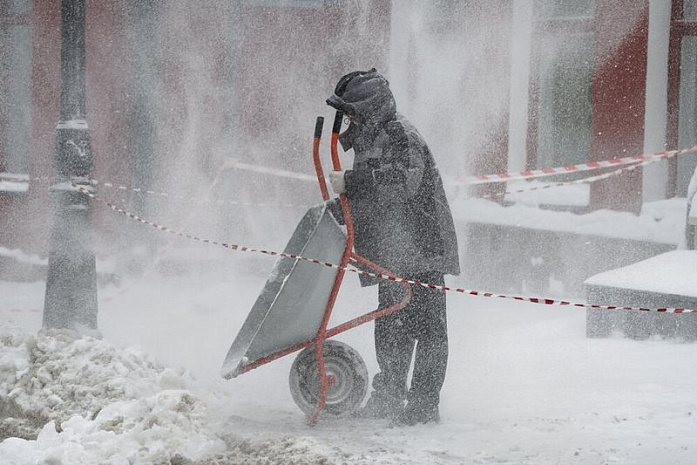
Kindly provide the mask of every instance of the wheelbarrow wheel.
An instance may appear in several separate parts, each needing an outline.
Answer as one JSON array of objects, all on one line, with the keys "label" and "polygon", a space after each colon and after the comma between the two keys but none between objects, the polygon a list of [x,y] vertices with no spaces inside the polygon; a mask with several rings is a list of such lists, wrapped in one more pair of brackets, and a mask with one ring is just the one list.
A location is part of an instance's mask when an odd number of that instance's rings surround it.
[{"label": "wheelbarrow wheel", "polygon": [[[344,416],[358,408],[366,395],[368,388],[368,374],[366,366],[359,354],[352,348],[346,344],[337,341],[329,340],[324,342],[323,350],[326,373],[329,378],[329,386],[324,413],[336,416]],[[290,389],[293,399],[303,412],[309,416],[314,413],[320,398],[320,384],[317,361],[316,350],[315,346],[309,346],[299,353],[292,365],[289,378]]]}]

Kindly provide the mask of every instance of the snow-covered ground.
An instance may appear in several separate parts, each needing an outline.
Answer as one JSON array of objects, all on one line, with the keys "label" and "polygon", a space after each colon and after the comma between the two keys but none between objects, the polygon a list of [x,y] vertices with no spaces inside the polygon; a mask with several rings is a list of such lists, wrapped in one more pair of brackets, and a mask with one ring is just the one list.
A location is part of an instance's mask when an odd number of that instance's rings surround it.
[{"label": "snow-covered ground", "polygon": [[[225,267],[191,275],[168,277],[152,273],[143,278],[101,288],[99,324],[104,339],[75,341],[39,336],[44,284],[0,282],[0,402],[3,435],[31,437],[32,431],[40,431],[37,439],[9,438],[0,443],[0,464],[190,464],[308,464],[312,463],[409,464],[694,464],[697,452],[696,345],[672,340],[585,339],[585,310],[458,295],[449,295],[450,362],[442,401],[442,424],[412,427],[390,427],[388,422],[326,419],[310,428],[291,397],[287,382],[291,355],[228,382],[218,377],[223,358],[266,279],[264,272],[243,273],[248,260],[242,253],[222,251]],[[374,308],[375,288],[359,289],[356,276],[349,276],[341,290],[335,320],[340,321]],[[371,324],[344,333],[340,338],[360,350],[372,374],[377,369],[372,346]]]}]

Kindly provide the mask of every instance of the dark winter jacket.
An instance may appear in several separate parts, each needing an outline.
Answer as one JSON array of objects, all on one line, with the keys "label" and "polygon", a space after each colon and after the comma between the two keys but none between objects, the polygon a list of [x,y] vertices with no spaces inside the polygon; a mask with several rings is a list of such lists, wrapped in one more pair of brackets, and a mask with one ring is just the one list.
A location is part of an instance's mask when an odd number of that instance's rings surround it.
[{"label": "dark winter jacket", "polygon": [[386,79],[374,70],[352,73],[342,78],[327,103],[351,117],[351,122],[347,130],[339,136],[345,152],[353,148],[355,155],[353,169],[347,170],[345,176],[346,192],[354,223],[356,252],[397,275],[407,276],[429,271],[455,275],[460,273],[456,233],[440,176],[433,157],[424,140],[413,125],[397,112],[395,101]]}]

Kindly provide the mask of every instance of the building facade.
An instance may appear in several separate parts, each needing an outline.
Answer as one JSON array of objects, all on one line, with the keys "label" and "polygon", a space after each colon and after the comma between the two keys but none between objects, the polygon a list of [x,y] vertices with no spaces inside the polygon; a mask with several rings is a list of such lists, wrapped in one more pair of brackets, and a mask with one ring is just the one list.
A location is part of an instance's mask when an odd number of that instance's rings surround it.
[{"label": "building facade", "polygon": [[[174,189],[183,193],[213,193],[232,198],[291,197],[312,203],[317,186],[287,186],[274,192],[274,184],[252,172],[226,171],[232,161],[312,174],[308,153],[315,115],[328,114],[324,103],[338,77],[351,70],[374,67],[385,71],[397,95],[400,109],[416,122],[437,154],[446,153],[444,174],[456,180],[467,175],[560,166],[692,146],[697,142],[697,0],[496,0],[488,2],[441,0],[431,2],[375,0],[205,0],[200,2],[123,0],[108,2],[87,0],[87,112],[95,159],[94,179],[152,190]],[[60,0],[0,0],[0,247],[44,254],[51,220],[49,191],[60,95]],[[591,185],[586,211],[607,208],[638,213],[645,201],[685,195],[697,158],[685,155]],[[136,212],[166,211],[174,224],[190,214],[170,204],[123,193],[118,199]],[[94,207],[95,223],[105,244],[121,220],[110,212]],[[500,185],[472,191],[476,194],[500,190]]]}]

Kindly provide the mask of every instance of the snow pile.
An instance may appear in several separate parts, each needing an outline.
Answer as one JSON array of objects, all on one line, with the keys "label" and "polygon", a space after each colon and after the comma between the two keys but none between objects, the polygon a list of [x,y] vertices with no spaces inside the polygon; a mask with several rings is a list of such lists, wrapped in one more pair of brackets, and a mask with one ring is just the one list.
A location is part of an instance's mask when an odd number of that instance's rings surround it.
[{"label": "snow pile", "polygon": [[[6,324],[0,326],[0,441],[0,464],[11,465],[42,463],[79,465],[104,464],[168,464],[191,465],[288,463],[296,465],[334,463],[328,458],[336,453],[310,438],[278,437],[266,438],[259,436],[252,440],[237,435],[233,424],[218,425],[210,418],[208,404],[216,398],[206,392],[206,402],[193,393],[195,382],[183,372],[163,367],[135,348],[119,349],[105,341],[89,337],[76,339],[64,334],[32,336]],[[217,399],[219,408],[230,399]]]},{"label": "snow pile", "polygon": [[8,438],[0,444],[0,455],[5,463],[68,463],[75,464],[108,463],[188,463],[221,453],[226,446],[207,426],[206,406],[187,388],[191,382],[183,373],[160,366],[136,349],[119,350],[105,341],[89,337],[74,339],[66,335],[28,337],[13,329],[0,328],[0,439]]}]

